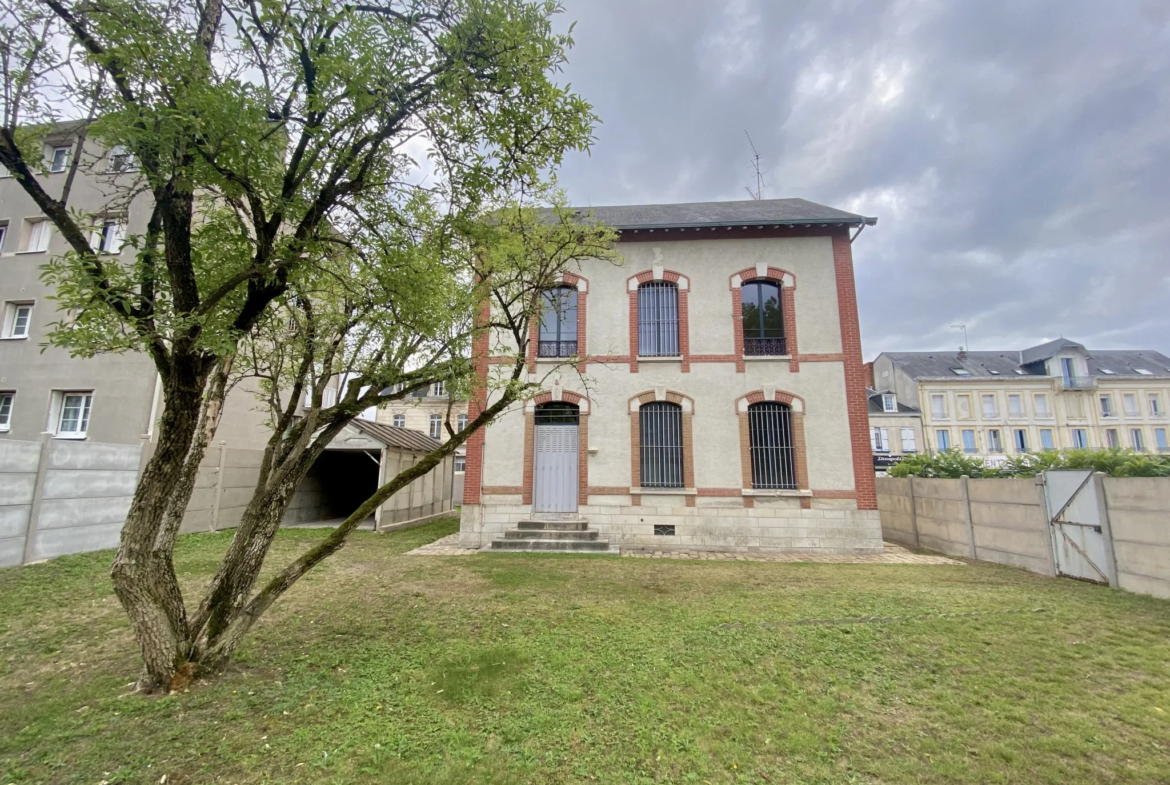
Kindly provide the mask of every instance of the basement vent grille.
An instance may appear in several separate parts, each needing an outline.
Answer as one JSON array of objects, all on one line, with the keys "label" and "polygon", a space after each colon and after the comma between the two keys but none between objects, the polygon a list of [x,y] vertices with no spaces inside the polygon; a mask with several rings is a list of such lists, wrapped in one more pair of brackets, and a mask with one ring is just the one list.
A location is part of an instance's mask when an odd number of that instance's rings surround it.
[{"label": "basement vent grille", "polygon": [[654,525],[654,536],[675,536],[676,532],[676,525]]}]

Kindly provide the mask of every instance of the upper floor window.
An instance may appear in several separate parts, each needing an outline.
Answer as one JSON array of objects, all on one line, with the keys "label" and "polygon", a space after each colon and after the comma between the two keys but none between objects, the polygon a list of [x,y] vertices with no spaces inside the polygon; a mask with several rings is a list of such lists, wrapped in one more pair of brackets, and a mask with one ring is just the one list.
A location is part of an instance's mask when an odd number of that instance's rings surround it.
[{"label": "upper floor window", "polygon": [[678,287],[673,282],[653,281],[642,284],[638,290],[638,328],[639,332],[638,355],[647,357],[660,356],[674,357],[680,354],[679,335]]},{"label": "upper floor window", "polygon": [[123,145],[115,145],[110,151],[108,161],[108,171],[113,173],[131,171],[137,167],[132,154]]},{"label": "upper floor window", "polygon": [[468,421],[468,414],[458,414],[457,417],[457,430],[461,432],[467,427]]},{"label": "upper floor window", "polygon": [[997,429],[991,429],[987,431],[987,442],[989,452],[998,453],[1003,453],[1003,445],[1000,431]]},{"label": "upper floor window", "polygon": [[466,471],[466,455],[457,453],[454,458],[454,472],[458,473],[462,473]]},{"label": "upper floor window", "polygon": [[1051,416],[1049,405],[1048,394],[1036,394],[1034,397],[1034,403],[1036,415],[1038,417],[1046,418]]},{"label": "upper floor window", "polygon": [[984,418],[994,418],[998,416],[996,396],[992,394],[981,395],[982,410]]},{"label": "upper floor window", "polygon": [[6,304],[4,318],[2,337],[9,339],[20,339],[29,337],[33,304],[29,303],[10,302]]},{"label": "upper floor window", "polygon": [[1099,397],[1101,414],[1104,417],[1110,417],[1114,416],[1113,400],[1111,395],[1103,395]]},{"label": "upper floor window", "polygon": [[542,315],[539,334],[538,356],[544,358],[573,357],[577,352],[577,289],[564,286],[546,290],[542,296]]},{"label": "upper floor window", "polygon": [[51,230],[51,223],[47,220],[28,221],[28,230],[26,235],[27,239],[25,252],[43,252],[48,250]]},{"label": "upper floor window", "polygon": [[1170,442],[1168,442],[1167,433],[1167,429],[1163,428],[1159,428],[1154,430],[1155,436],[1156,447],[1159,452],[1165,452],[1170,451]]},{"label": "upper floor window", "polygon": [[53,408],[57,411],[52,419],[52,425],[55,435],[60,438],[86,438],[93,397],[92,392],[53,392]]},{"label": "upper floor window", "polygon": [[1148,397],[1149,409],[1151,416],[1162,416],[1164,413],[1161,402],[1161,396],[1157,393],[1150,393]]},{"label": "upper floor window", "polygon": [[880,427],[871,427],[871,447],[874,453],[886,453],[890,450],[888,435],[888,429]]},{"label": "upper floor window", "polygon": [[1137,395],[1134,393],[1125,393],[1123,396],[1123,403],[1126,416],[1135,416],[1139,415],[1139,411]]},{"label": "upper floor window", "polygon": [[666,402],[652,402],[641,406],[639,411],[641,487],[683,488],[683,461],[682,408],[677,404]]},{"label": "upper floor window", "polygon": [[741,286],[744,347],[744,356],[777,356],[787,354],[783,324],[780,285],[772,280],[750,281]]},{"label": "upper floor window", "polygon": [[331,407],[335,405],[337,401],[337,389],[331,387],[327,387],[322,392],[322,407]]},{"label": "upper floor window", "polygon": [[0,252],[4,251],[3,250],[4,240],[7,234],[7,223],[3,224],[0,224]]},{"label": "upper floor window", "polygon": [[0,432],[7,432],[10,428],[12,411],[14,404],[15,392],[0,392]]},{"label": "upper floor window", "polygon": [[1131,429],[1131,440],[1132,448],[1136,451],[1141,452],[1145,452],[1144,434],[1142,429]]},{"label": "upper floor window", "polygon": [[1072,440],[1074,449],[1088,449],[1088,437],[1086,429],[1077,428],[1072,430]]},{"label": "upper floor window", "polygon": [[435,439],[440,439],[442,435],[442,416],[438,414],[434,414],[430,416],[430,436]]},{"label": "upper floor window", "polygon": [[932,394],[931,398],[932,408],[932,416],[936,419],[945,419],[947,415],[946,402],[945,394]]},{"label": "upper floor window", "polygon": [[432,389],[432,397],[442,397],[445,393],[445,382],[440,381],[433,384]]},{"label": "upper floor window", "polygon": [[947,430],[936,430],[936,440],[938,451],[944,451],[949,450],[951,446],[950,439],[950,432]]},{"label": "upper floor window", "polygon": [[1008,400],[1009,416],[1014,417],[1020,417],[1024,416],[1023,403],[1022,396],[1018,394],[1008,394]]},{"label": "upper floor window", "polygon": [[58,173],[66,170],[71,156],[72,148],[67,146],[60,146],[51,148],[49,159],[49,166],[50,172]]},{"label": "upper floor window", "polygon": [[903,453],[912,453],[917,452],[915,432],[913,428],[901,428],[902,449]]},{"label": "upper floor window", "polygon": [[775,402],[764,402],[750,405],[748,410],[749,432],[749,447],[751,458],[753,489],[778,489],[795,490],[797,486],[795,463],[795,449],[792,436],[791,419],[791,408],[787,405]]},{"label": "upper floor window", "polygon": [[405,428],[406,422],[405,415],[401,414],[395,414],[392,419],[392,423],[394,427]]},{"label": "upper floor window", "polygon": [[1052,429],[1041,429],[1040,432],[1041,447],[1045,450],[1051,450],[1055,449],[1054,437]]},{"label": "upper floor window", "polygon": [[125,225],[119,220],[115,218],[105,218],[97,230],[96,244],[101,253],[118,254],[121,250],[125,234]]},{"label": "upper floor window", "polygon": [[1118,430],[1114,428],[1106,429],[1106,444],[1109,449],[1120,449],[1121,444]]},{"label": "upper floor window", "polygon": [[882,397],[883,411],[888,412],[897,412],[898,409],[895,395],[883,395]]}]

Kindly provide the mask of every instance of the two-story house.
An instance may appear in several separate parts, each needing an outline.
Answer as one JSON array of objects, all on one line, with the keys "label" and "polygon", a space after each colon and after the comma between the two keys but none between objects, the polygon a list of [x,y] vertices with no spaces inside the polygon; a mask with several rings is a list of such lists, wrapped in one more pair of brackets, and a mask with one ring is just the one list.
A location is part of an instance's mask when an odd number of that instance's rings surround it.
[{"label": "two-story house", "polygon": [[[881,551],[853,270],[852,241],[873,219],[797,199],[608,207],[582,211],[619,230],[624,265],[588,261],[545,295],[544,317],[533,325],[527,353],[531,380],[541,380],[545,392],[469,439],[460,539],[465,548],[606,550],[611,547],[868,553]],[[495,339],[485,336],[477,343],[475,357],[486,377]],[[483,388],[469,404],[472,417],[487,403],[489,392]]]},{"label": "two-story house", "polygon": [[895,395],[899,402],[921,409],[925,439],[932,450],[958,449],[995,463],[1007,455],[1052,449],[1128,449],[1165,452],[1169,450],[1167,406],[1170,401],[1170,358],[1154,350],[1092,350],[1064,338],[1020,351],[884,352],[872,363],[876,388]]}]

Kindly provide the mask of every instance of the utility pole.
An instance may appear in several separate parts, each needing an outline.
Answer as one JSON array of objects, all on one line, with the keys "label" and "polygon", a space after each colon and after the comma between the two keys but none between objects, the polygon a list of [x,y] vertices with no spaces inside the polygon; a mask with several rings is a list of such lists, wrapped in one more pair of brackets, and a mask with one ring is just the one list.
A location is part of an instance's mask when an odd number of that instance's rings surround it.
[{"label": "utility pole", "polygon": [[967,353],[969,346],[967,336],[967,325],[960,323],[949,325],[955,329],[961,329],[963,333],[963,351]]}]

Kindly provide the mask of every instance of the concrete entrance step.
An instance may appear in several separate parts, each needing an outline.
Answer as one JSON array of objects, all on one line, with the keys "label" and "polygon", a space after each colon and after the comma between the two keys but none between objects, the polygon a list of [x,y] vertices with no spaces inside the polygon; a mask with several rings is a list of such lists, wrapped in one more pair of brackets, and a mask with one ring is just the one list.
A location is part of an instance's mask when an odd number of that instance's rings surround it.
[{"label": "concrete entrance step", "polygon": [[566,530],[562,529],[540,530],[517,529],[505,531],[504,535],[505,539],[512,540],[528,539],[535,540],[552,540],[581,541],[598,540],[599,532],[595,530]]},{"label": "concrete entrance step", "polygon": [[609,541],[600,539],[588,540],[540,539],[518,539],[507,538],[494,540],[489,549],[493,551],[518,552],[592,553],[617,553],[617,549],[611,550]]},{"label": "concrete entrance step", "polygon": [[519,521],[517,525],[519,531],[584,531],[588,529],[588,521],[584,519],[566,519],[554,520],[529,519]]}]

